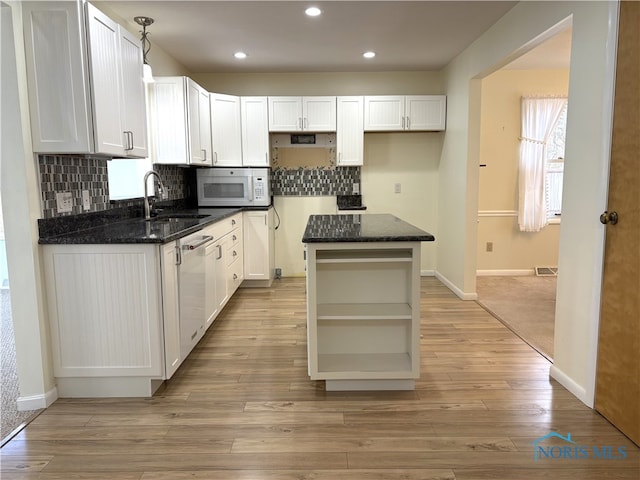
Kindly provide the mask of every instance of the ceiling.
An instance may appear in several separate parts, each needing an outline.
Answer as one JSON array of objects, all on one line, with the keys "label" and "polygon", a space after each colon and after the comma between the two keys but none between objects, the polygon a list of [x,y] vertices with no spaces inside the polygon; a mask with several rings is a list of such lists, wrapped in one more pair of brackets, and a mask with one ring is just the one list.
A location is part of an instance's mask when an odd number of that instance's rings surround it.
[{"label": "ceiling", "polygon": [[[151,41],[181,63],[192,73],[237,72],[322,72],[411,71],[440,70],[475,40],[517,3],[510,1],[305,1],[144,1],[113,0],[94,2],[98,7],[129,22],[132,28],[141,30],[133,21],[134,16],[152,17],[155,21],[147,30]],[[316,5],[324,12],[318,17],[307,17],[304,13],[305,7]],[[374,59],[363,59],[362,54],[370,49],[378,53]],[[243,60],[234,59],[233,53],[242,50],[249,56]],[[153,64],[153,46],[149,58]]]}]

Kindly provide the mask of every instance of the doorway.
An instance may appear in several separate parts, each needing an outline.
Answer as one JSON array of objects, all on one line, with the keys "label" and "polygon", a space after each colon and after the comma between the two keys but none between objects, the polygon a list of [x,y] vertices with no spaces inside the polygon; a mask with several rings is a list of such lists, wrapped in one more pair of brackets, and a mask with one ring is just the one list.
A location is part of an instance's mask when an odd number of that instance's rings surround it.
[{"label": "doorway", "polygon": [[[570,55],[572,30],[569,26],[516,60],[481,80],[481,114],[478,201],[477,269],[476,288],[479,303],[536,350],[552,362],[553,354],[556,287],[560,229],[560,215],[551,216],[548,225],[538,232],[521,232],[518,225],[519,183],[518,164],[521,129],[521,97],[568,96]],[[559,188],[558,183],[547,185],[548,190],[561,196],[563,153],[547,165],[550,180],[560,175]],[[564,140],[566,111],[558,125],[558,136]],[[547,194],[550,211],[557,207],[553,202],[553,194]],[[552,168],[560,172],[552,174]]]}]

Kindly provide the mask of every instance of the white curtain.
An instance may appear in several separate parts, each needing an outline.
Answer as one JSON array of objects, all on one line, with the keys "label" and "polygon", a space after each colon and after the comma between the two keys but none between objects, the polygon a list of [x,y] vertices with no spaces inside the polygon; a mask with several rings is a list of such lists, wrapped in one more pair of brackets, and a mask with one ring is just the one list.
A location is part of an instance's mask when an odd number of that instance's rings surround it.
[{"label": "white curtain", "polygon": [[561,114],[563,109],[567,102],[566,97],[523,97],[521,105],[522,109],[522,117],[520,153],[519,160],[519,204],[518,221],[521,232],[538,232],[548,223],[545,196],[545,173],[546,143]]}]

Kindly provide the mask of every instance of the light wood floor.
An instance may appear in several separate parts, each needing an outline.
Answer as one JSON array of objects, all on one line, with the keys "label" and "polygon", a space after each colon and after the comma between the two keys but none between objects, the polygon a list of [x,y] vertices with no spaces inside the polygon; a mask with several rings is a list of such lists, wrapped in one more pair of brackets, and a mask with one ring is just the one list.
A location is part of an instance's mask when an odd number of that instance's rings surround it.
[{"label": "light wood floor", "polygon": [[[422,284],[422,374],[414,392],[325,393],[322,383],[308,380],[306,369],[305,293],[303,279],[282,279],[270,289],[240,289],[213,326],[161,394],[149,399],[59,400],[2,449],[2,479],[155,479],[267,480],[496,479],[639,479],[640,451],[604,419],[548,377],[549,363],[474,302],[461,302],[434,278],[425,278]],[[625,460],[582,458],[534,458],[533,440],[552,431],[568,435],[591,455],[593,446],[625,449]],[[543,443],[559,452],[568,444],[550,439]]]}]

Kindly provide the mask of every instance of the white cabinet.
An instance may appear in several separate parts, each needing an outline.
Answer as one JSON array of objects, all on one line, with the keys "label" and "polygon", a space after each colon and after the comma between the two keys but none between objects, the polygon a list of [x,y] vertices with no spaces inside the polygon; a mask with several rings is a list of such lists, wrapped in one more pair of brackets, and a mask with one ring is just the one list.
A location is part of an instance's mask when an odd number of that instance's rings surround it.
[{"label": "white cabinet", "polygon": [[[150,396],[164,378],[169,378],[179,363],[175,351],[176,280],[175,267],[171,266],[171,248],[148,244],[104,245],[45,245],[43,249],[49,318],[51,331],[53,367],[61,397]],[[169,364],[165,366],[164,331],[168,331],[169,350],[166,354]],[[163,306],[167,308],[167,326],[164,325]],[[168,296],[164,304],[162,296],[165,292]],[[163,273],[169,276],[163,281]]]},{"label": "white cabinet", "polygon": [[171,77],[155,77],[155,82],[149,87],[151,138],[151,158],[154,163],[165,164],[207,166],[213,166],[211,140],[211,122],[209,93],[188,77],[177,76]]},{"label": "white cabinet", "polygon": [[337,132],[336,137],[337,151],[337,165],[342,166],[359,166],[363,165],[364,151],[364,97],[360,96],[345,96],[341,97],[337,97]]},{"label": "white cabinet", "polygon": [[238,268],[243,268],[243,256],[242,242],[243,228],[242,213],[231,216],[203,229],[203,235],[212,236],[214,240],[205,250],[205,328],[209,327],[215,320],[237,288],[243,277],[242,272],[238,272]]},{"label": "white cabinet", "polygon": [[289,132],[304,131],[315,132],[336,131],[336,96],[310,96],[308,97],[268,97],[269,109],[269,131],[276,132]]},{"label": "white cabinet", "polygon": [[275,242],[274,235],[274,212],[272,207],[265,211],[247,211],[243,212],[244,258],[244,278],[243,287],[248,286],[270,286],[274,278],[274,267],[275,263],[274,246]]},{"label": "white cabinet", "polygon": [[418,95],[414,96],[364,96],[364,131],[436,131],[445,130],[446,120],[446,95]]},{"label": "white cabinet", "polygon": [[269,154],[269,127],[268,104],[267,97],[253,97],[241,97],[241,117],[242,139],[242,166],[268,167],[270,165]]},{"label": "white cabinet", "polygon": [[213,152],[213,166],[227,167],[228,166],[242,166],[241,114],[240,103],[240,97],[215,93],[210,93],[211,119],[212,144]]},{"label": "white cabinet", "polygon": [[307,299],[309,376],[313,380],[326,380],[326,390],[413,389],[420,374],[420,353],[419,348],[420,326],[420,242],[346,242],[342,243],[307,243]]},{"label": "white cabinet", "polygon": [[165,379],[170,379],[182,362],[180,347],[180,332],[179,287],[177,258],[178,252],[175,243],[171,242],[162,246],[161,253],[161,277],[162,299],[163,322],[164,332],[164,349]]},{"label": "white cabinet", "polygon": [[57,2],[24,2],[23,6],[27,75],[34,151],[45,153],[92,153],[118,157],[147,157],[146,105],[144,84],[142,80],[142,51],[140,41],[133,35],[90,4],[79,1]]}]

